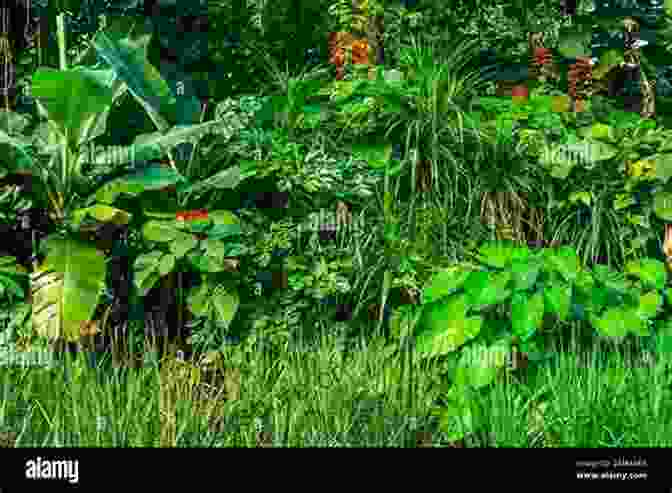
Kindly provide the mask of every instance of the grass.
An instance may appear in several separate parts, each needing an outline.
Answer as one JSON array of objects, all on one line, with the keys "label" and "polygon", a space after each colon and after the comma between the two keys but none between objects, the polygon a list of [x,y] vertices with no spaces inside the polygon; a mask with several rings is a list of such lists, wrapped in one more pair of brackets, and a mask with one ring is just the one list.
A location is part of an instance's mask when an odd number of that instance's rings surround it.
[{"label": "grass", "polygon": [[[672,376],[669,352],[658,350],[654,363],[644,361],[646,352],[640,349],[629,355],[606,349],[596,340],[593,346],[578,343],[572,331],[568,347],[556,340],[548,362],[523,368],[506,368],[493,386],[469,392],[460,411],[449,414],[447,368],[445,362],[423,360],[401,349],[395,341],[381,336],[360,338],[355,347],[342,348],[334,325],[315,346],[261,351],[243,345],[224,347],[218,370],[168,357],[161,364],[137,369],[121,368],[91,369],[80,359],[50,368],[35,367],[24,369],[5,357],[0,368],[0,446],[33,447],[402,447],[430,446],[478,447],[672,447]],[[373,265],[380,260],[380,242],[366,241],[362,247],[369,258],[363,262],[357,285],[358,292],[366,293]],[[480,201],[485,193],[502,189],[499,179],[479,190],[452,190],[466,203]],[[427,103],[427,114],[418,116],[416,128],[425,130],[427,122],[440,122],[442,117]],[[447,242],[447,226],[441,244],[444,253],[455,249],[467,236],[459,232],[453,249]],[[495,153],[506,172],[510,166],[509,155]],[[469,206],[465,215],[451,210],[453,217],[471,219]],[[457,200],[445,201],[444,211],[452,209]],[[447,225],[445,217],[428,229]],[[428,66],[442,66],[429,57]]]},{"label": "grass", "polygon": [[210,378],[210,395],[204,395],[205,373],[172,358],[159,367],[133,370],[113,369],[101,377],[75,359],[68,379],[63,368],[22,370],[5,368],[2,373],[2,404],[0,408],[0,432],[11,434],[15,447],[247,447],[264,446],[264,440],[276,447],[414,447],[422,436],[434,446],[502,447],[672,447],[672,375],[669,354],[649,366],[616,353],[605,355],[598,349],[586,352],[558,351],[550,364],[535,369],[508,371],[489,390],[474,392],[468,399],[474,432],[461,441],[450,440],[436,418],[446,391],[441,364],[423,362],[413,355],[410,370],[402,371],[404,357],[396,346],[379,337],[354,350],[338,349],[336,339],[325,337],[317,348],[276,353],[245,352],[239,347],[226,350],[223,361],[230,377],[228,382]]}]

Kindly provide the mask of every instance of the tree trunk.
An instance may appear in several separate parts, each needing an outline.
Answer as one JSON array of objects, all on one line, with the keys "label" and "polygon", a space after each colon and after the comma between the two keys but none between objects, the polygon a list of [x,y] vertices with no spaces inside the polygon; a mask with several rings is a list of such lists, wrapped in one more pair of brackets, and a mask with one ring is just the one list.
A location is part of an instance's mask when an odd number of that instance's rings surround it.
[{"label": "tree trunk", "polygon": [[50,33],[57,33],[56,19],[58,12],[57,7],[50,4],[45,13],[40,16],[37,36],[38,48],[38,65],[45,66],[54,68],[58,68],[59,64],[58,46],[50,41]]},{"label": "tree trunk", "polygon": [[655,97],[654,82],[649,81],[641,68],[640,61],[640,51],[634,44],[639,38],[639,23],[634,19],[630,17],[626,17],[623,22],[624,26],[624,33],[625,45],[624,60],[626,64],[631,64],[636,66],[636,72],[642,94],[639,104],[635,105],[634,110],[640,112],[640,116],[645,119],[652,118],[655,116]]},{"label": "tree trunk", "polygon": [[375,66],[384,64],[384,45],[383,41],[384,31],[384,19],[382,15],[369,16],[369,18],[367,37],[367,43],[369,47],[370,58],[369,59],[372,70],[370,70],[369,75],[370,78],[375,78]]},{"label": "tree trunk", "polygon": [[419,159],[416,166],[416,188],[420,193],[425,193],[430,191],[432,187],[432,173],[431,162],[426,159]]}]

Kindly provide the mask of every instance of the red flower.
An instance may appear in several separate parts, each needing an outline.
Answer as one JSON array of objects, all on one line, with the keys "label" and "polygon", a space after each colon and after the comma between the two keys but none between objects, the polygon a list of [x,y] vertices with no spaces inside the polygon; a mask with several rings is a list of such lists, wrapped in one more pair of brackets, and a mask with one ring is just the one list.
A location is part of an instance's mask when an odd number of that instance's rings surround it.
[{"label": "red flower", "polygon": [[517,85],[513,87],[511,93],[512,98],[515,103],[523,103],[528,100],[529,96],[529,88],[525,85]]},{"label": "red flower", "polygon": [[534,49],[534,55],[535,63],[539,65],[544,65],[550,63],[552,59],[552,55],[550,49],[541,47]]},{"label": "red flower", "polygon": [[208,214],[207,209],[196,209],[196,210],[176,212],[176,221],[189,221],[201,219],[208,219]]},{"label": "red flower", "polygon": [[208,217],[208,213],[207,209],[198,209],[193,211],[192,212],[192,219],[207,219]]}]

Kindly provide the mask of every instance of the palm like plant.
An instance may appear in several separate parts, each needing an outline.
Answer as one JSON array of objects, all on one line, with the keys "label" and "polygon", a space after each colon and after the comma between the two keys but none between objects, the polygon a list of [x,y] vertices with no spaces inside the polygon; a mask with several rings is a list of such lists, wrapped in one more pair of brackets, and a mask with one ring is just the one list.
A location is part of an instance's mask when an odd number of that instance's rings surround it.
[{"label": "palm like plant", "polygon": [[[467,67],[478,52],[478,40],[464,38],[435,41],[427,45],[420,44],[417,37],[411,37],[410,45],[403,47],[400,58],[402,68],[407,74],[407,81],[396,102],[401,105],[401,110],[388,115],[386,138],[392,135],[401,136],[406,158],[411,163],[411,205],[415,203],[416,191],[435,191],[442,176],[449,185],[448,195],[450,207],[454,206],[455,200],[459,195],[459,177],[469,180],[469,176],[464,166],[465,135],[472,132],[464,127],[465,113],[469,110],[483,82],[479,77],[477,70],[469,71]],[[448,165],[439,167],[439,162],[444,162]],[[414,210],[411,206],[409,214]]]},{"label": "palm like plant", "polygon": [[[533,213],[526,198],[534,192],[534,183],[539,183],[534,178],[535,170],[526,158],[517,151],[512,143],[502,133],[501,129],[487,127],[482,130],[480,143],[472,161],[480,183],[481,195],[481,220],[495,230],[498,240],[526,241],[523,228],[524,219]],[[541,176],[536,177],[541,180]]]}]

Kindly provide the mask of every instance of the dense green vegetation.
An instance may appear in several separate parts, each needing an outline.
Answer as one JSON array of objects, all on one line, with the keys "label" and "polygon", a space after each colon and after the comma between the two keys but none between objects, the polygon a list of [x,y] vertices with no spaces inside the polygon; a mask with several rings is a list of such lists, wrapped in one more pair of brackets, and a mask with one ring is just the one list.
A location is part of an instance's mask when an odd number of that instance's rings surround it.
[{"label": "dense green vegetation", "polygon": [[[670,297],[668,274],[672,133],[662,88],[655,118],[643,119],[626,105],[622,92],[594,94],[581,112],[567,111],[568,69],[576,64],[581,36],[562,37],[563,30],[590,15],[590,2],[580,2],[576,18],[557,16],[544,3],[527,13],[492,2],[446,10],[443,2],[419,1],[411,11],[393,3],[384,8],[384,62],[374,69],[351,64],[338,81],[327,45],[328,33],[344,30],[343,1],[210,2],[206,50],[197,10],[189,20],[140,16],[140,1],[119,12],[100,7],[106,18],[90,25],[74,16],[56,17],[56,38],[64,48],[57,65],[37,66],[34,46],[16,56],[20,98],[0,113],[0,229],[23,240],[0,257],[0,432],[16,446],[184,447],[283,446],[389,446],[606,447],[671,446],[672,400]],[[497,81],[526,79],[529,61],[528,31],[541,30],[563,77],[528,84],[524,99],[496,95]],[[647,69],[663,89],[670,47],[660,36]],[[596,54],[596,80],[606,79],[615,63],[609,50]]]}]

